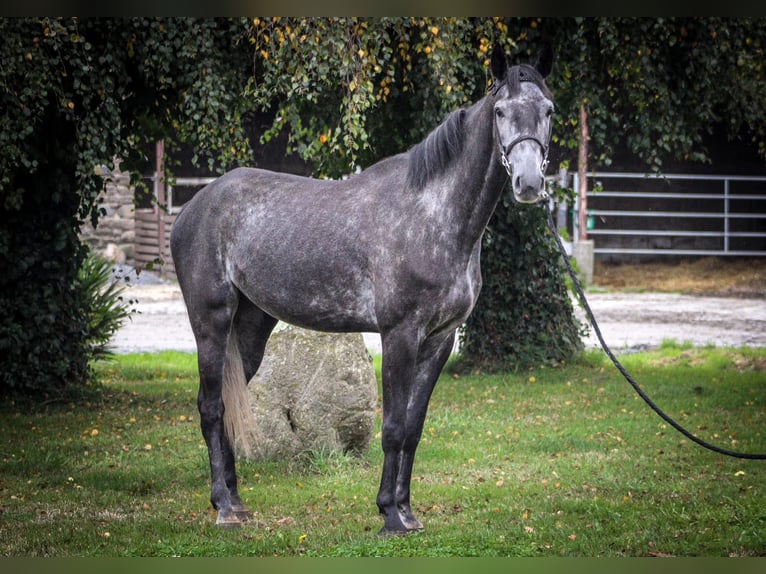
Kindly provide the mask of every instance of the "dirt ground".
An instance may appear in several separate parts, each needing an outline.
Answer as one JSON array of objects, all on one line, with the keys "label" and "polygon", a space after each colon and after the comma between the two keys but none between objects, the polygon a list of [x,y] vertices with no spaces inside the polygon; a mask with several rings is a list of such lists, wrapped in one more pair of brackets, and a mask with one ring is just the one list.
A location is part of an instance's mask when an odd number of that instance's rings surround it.
[{"label": "dirt ground", "polygon": [[[616,352],[657,348],[666,338],[699,345],[766,347],[766,259],[734,260],[709,258],[694,262],[674,263],[652,263],[636,265],[597,265],[594,271],[594,287],[588,291],[588,300],[608,344]],[[127,289],[126,298],[136,301],[135,307],[137,311],[112,338],[112,346],[117,353],[175,350],[193,352],[196,348],[183,301],[177,283],[154,281],[135,284]],[[371,352],[380,353],[380,337],[376,334],[366,333],[365,340]],[[585,342],[588,347],[598,347],[598,342],[592,331]],[[583,316],[578,306],[575,311]]]},{"label": "dirt ground", "polygon": [[696,260],[673,263],[609,264],[596,262],[594,269],[594,285],[612,290],[669,292],[696,295],[723,297],[739,297],[762,298],[766,297],[766,258],[756,258],[738,259],[710,257]]}]

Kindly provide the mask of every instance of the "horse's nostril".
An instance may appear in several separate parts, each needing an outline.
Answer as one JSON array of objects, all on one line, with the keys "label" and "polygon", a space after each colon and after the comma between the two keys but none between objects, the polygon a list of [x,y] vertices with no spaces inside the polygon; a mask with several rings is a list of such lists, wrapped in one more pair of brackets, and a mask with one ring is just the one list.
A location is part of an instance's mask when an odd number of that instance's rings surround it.
[{"label": "horse's nostril", "polygon": [[544,182],[544,178],[540,177],[529,177],[524,178],[521,174],[515,176],[513,179],[513,188],[518,193],[526,195],[536,194],[542,189]]}]

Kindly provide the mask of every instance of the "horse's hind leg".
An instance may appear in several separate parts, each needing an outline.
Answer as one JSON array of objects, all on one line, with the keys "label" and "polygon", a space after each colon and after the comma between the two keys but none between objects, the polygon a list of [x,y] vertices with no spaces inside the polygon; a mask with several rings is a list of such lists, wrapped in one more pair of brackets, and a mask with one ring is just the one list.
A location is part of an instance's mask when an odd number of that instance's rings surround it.
[{"label": "horse's hind leg", "polygon": [[208,293],[203,300],[197,300],[185,294],[192,327],[197,342],[200,382],[198,401],[202,433],[208,449],[211,473],[211,503],[218,513],[217,524],[237,526],[241,522],[232,505],[232,500],[228,483],[233,482],[236,486],[234,455],[224,428],[223,380],[227,359],[228,340],[236,304],[236,293],[232,287],[222,287],[215,293]]},{"label": "horse's hind leg", "polygon": [[[234,319],[231,336],[236,337],[237,346],[241,357],[245,384],[255,375],[262,361],[266,344],[277,320],[264,312],[240,294],[236,313]],[[235,457],[234,450],[229,441],[224,441],[224,457],[227,463],[225,474],[233,511],[240,520],[249,520],[252,515],[243,502],[238,492],[238,486],[235,468]]]},{"label": "horse's hind leg", "polygon": [[247,382],[255,375],[263,359],[265,347],[273,329],[279,321],[262,310],[243,295],[240,295],[239,303],[234,320],[234,333],[236,334],[244,368],[245,378]]}]

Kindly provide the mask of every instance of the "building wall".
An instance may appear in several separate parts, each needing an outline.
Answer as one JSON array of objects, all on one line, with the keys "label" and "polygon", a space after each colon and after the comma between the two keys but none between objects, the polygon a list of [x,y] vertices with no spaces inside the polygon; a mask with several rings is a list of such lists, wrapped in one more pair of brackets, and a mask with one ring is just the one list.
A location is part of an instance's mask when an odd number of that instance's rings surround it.
[{"label": "building wall", "polygon": [[107,180],[105,188],[97,200],[102,211],[97,227],[93,228],[89,220],[81,228],[80,239],[94,251],[117,264],[126,264],[130,265],[134,264],[135,222],[134,190],[130,185],[130,174],[119,170],[119,164],[117,160],[116,168]]}]

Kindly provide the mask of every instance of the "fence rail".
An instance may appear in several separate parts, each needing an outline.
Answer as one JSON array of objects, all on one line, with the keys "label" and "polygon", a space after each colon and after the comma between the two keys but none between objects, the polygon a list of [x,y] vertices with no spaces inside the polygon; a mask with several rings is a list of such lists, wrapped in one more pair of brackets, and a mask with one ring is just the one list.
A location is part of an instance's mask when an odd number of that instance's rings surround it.
[{"label": "fence rail", "polygon": [[[586,209],[588,224],[587,234],[595,241],[594,254],[609,255],[706,255],[729,256],[766,256],[766,208],[766,176],[746,176],[594,172],[587,175],[588,179],[595,182],[600,190],[588,192]],[[574,207],[574,237],[580,237],[579,220],[580,202],[578,197]],[[575,173],[574,189],[578,189],[578,179]]]}]

